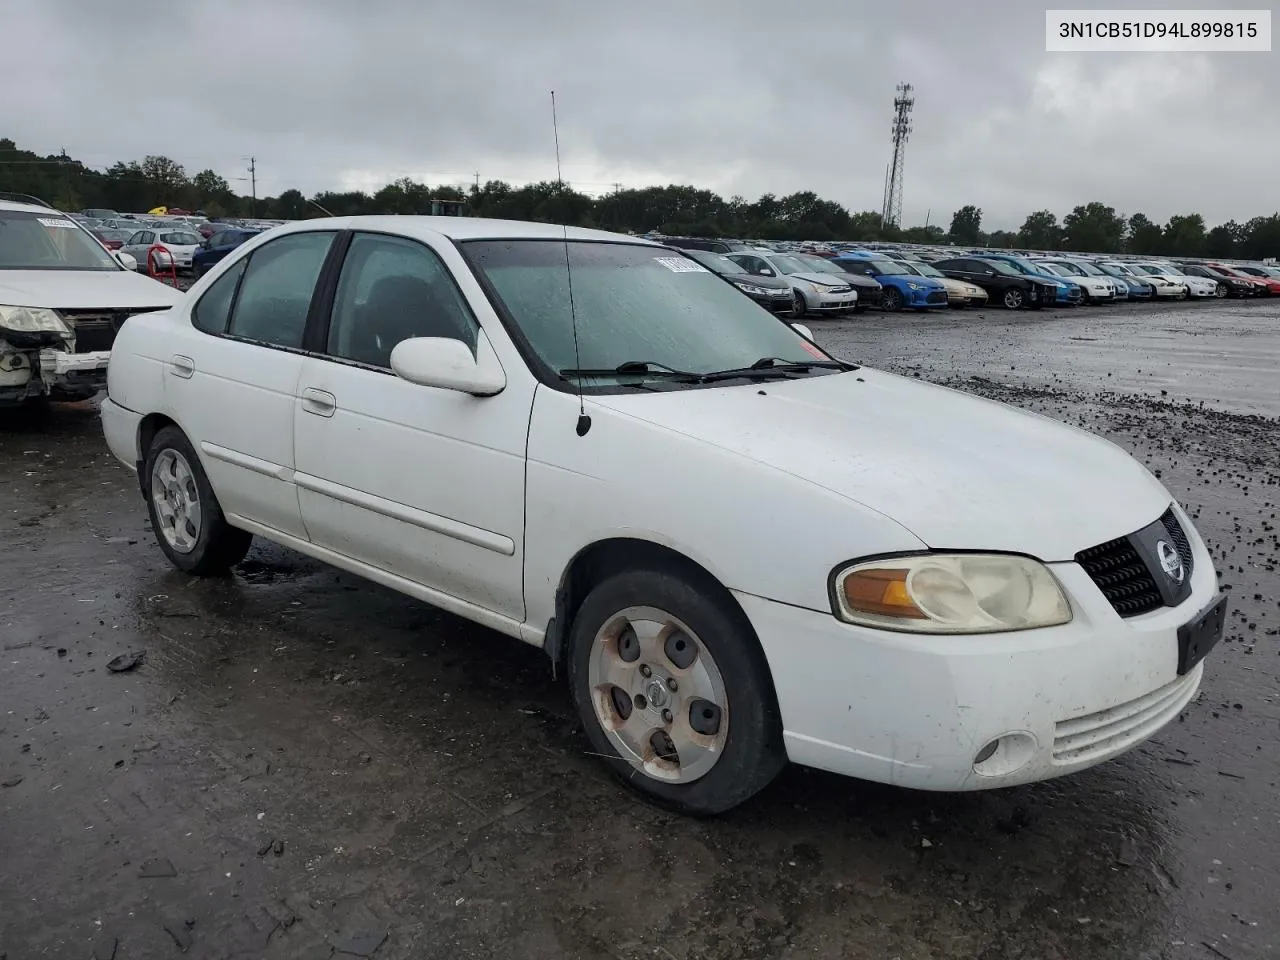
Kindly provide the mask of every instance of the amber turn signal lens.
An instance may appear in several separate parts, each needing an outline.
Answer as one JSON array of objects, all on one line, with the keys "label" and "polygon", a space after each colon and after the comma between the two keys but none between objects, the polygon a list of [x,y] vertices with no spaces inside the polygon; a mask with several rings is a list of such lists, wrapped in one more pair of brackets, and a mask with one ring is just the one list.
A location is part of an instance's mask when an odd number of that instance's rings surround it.
[{"label": "amber turn signal lens", "polygon": [[843,581],[844,600],[850,611],[906,619],[927,619],[926,614],[918,608],[909,595],[906,582],[909,571],[905,569],[884,569],[880,568],[854,572],[845,577]]}]

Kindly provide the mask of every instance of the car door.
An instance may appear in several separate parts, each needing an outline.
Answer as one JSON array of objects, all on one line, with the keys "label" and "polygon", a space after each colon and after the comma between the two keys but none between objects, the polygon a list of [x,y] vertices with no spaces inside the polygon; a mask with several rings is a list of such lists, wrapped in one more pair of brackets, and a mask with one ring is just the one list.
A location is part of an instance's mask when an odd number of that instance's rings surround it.
[{"label": "car door", "polygon": [[296,406],[296,476],[303,519],[313,541],[347,557],[520,622],[524,616],[522,573],[523,551],[525,451],[535,383],[509,377],[506,389],[483,399],[455,391],[412,384],[395,376],[388,363],[392,347],[408,337],[450,337],[462,340],[474,353],[481,326],[438,252],[426,243],[398,236],[359,232],[353,234],[336,284],[327,327],[315,343],[321,355],[304,359]]},{"label": "car door", "polygon": [[171,410],[201,456],[202,463],[225,513],[271,532],[306,540],[294,479],[294,404],[303,363],[303,336],[316,285],[336,231],[310,231],[286,234],[259,246],[216,279],[192,306],[190,326],[178,326],[166,364],[165,388]]},{"label": "car door", "polygon": [[122,247],[121,251],[127,253],[132,256],[137,260],[140,267],[145,269],[145,258],[147,246],[144,242],[146,231],[135,231]]}]

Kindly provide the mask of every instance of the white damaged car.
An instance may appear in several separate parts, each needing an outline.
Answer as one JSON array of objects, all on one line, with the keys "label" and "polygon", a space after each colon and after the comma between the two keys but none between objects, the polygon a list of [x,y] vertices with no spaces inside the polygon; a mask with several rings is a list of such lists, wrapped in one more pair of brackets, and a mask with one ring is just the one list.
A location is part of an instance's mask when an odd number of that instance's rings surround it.
[{"label": "white damaged car", "polygon": [[181,299],[179,291],[153,279],[137,276],[132,258],[114,254],[68,216],[37,203],[16,202],[0,199],[0,408],[42,399],[72,401],[90,398],[104,388],[111,348],[118,331],[130,315],[167,308]]},{"label": "white damaged car", "polygon": [[307,220],[253,238],[208,272],[174,310],[131,318],[117,338],[101,420],[110,450],[137,475],[159,546],[176,568],[197,576],[224,572],[242,560],[254,536],[274,541],[543,649],[567,684],[593,752],[627,785],[666,805],[699,815],[727,810],[765,787],[788,760],[860,778],[927,790],[958,791],[1008,786],[1076,772],[1131,750],[1173,720],[1193,701],[1226,613],[1212,559],[1187,514],[1148,469],[1110,442],[1037,414],[842,361],[693,261],[635,237],[544,224],[447,217],[386,216]]}]

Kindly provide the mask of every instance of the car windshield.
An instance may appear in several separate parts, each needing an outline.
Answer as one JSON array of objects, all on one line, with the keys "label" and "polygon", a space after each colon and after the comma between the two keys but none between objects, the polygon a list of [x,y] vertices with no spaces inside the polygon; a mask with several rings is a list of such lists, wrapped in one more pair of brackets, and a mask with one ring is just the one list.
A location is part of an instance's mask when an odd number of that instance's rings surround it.
[{"label": "car windshield", "polygon": [[906,265],[910,269],[922,276],[940,278],[944,276],[943,274],[931,265],[918,261],[909,261]]},{"label": "car windshield", "polygon": [[837,264],[827,258],[815,255],[805,254],[807,255],[798,255],[792,259],[799,260],[809,267],[811,272],[815,271],[824,273],[841,274],[847,272]]},{"label": "car windshield", "polygon": [[[651,246],[606,242],[522,240],[465,241],[461,246],[476,272],[487,282],[537,359],[555,375],[564,370],[609,370],[630,363],[652,371],[685,371],[696,374],[747,367],[766,357],[785,363],[809,364],[829,358],[785,323],[687,257]],[[644,379],[645,372],[587,376],[583,387],[615,389]]]},{"label": "car windshield", "polygon": [[104,240],[117,241],[123,242],[132,236],[133,231],[117,229],[102,229],[94,231],[97,236]]},{"label": "car windshield", "polygon": [[864,262],[872,265],[878,273],[888,275],[909,275],[910,271],[902,264],[886,259],[864,258],[856,258],[856,262]]},{"label": "car windshield", "polygon": [[988,264],[1000,273],[1013,276],[1021,276],[1025,273],[1029,273],[1031,271],[1025,271],[1015,268],[1015,266],[1002,260],[981,261],[982,262]]},{"label": "car windshield", "polygon": [[71,219],[53,210],[45,212],[0,211],[0,269],[15,270],[90,270],[113,271],[123,268],[100,243]]},{"label": "car windshield", "polygon": [[177,245],[197,245],[202,242],[202,238],[193,233],[183,232],[167,232],[160,234],[159,238],[161,242]]},{"label": "car windshield", "polygon": [[1055,263],[1043,263],[1039,265],[1042,266],[1045,272],[1054,274],[1060,276],[1070,276],[1071,272],[1068,267]]},{"label": "car windshield", "polygon": [[706,267],[720,274],[727,275],[744,275],[749,273],[741,265],[722,254],[698,250],[684,250],[684,255],[689,257]]},{"label": "car windshield", "polygon": [[771,254],[769,258],[773,265],[784,274],[791,275],[814,272],[813,266],[804,262],[796,257],[783,254]]}]

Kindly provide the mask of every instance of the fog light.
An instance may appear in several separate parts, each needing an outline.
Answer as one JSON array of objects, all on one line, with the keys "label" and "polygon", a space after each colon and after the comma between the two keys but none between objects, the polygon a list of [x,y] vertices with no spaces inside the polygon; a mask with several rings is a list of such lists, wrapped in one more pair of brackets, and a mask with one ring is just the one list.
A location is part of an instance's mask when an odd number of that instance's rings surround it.
[{"label": "fog light", "polygon": [[1027,733],[1016,732],[1003,735],[988,743],[975,755],[973,767],[975,774],[986,777],[1001,777],[1011,775],[1031,761],[1035,756],[1037,745],[1035,738]]}]

